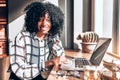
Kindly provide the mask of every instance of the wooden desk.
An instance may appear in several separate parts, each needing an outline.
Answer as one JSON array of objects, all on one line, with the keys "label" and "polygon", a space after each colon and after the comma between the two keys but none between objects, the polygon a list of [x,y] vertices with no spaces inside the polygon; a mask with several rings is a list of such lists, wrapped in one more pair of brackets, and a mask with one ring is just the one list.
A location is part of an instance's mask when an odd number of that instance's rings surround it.
[{"label": "wooden desk", "polygon": [[4,55],[0,55],[0,80],[9,80],[10,73],[8,72],[7,72],[10,64],[9,60],[10,62],[9,57],[10,56]]},{"label": "wooden desk", "polygon": [[[83,80],[83,74],[81,71],[80,76],[82,76],[82,79],[79,79],[72,76],[70,76],[66,78],[64,76],[62,77],[57,77],[59,76],[55,74],[56,72],[59,68],[58,67],[54,67],[50,73],[47,79],[48,80]],[[89,59],[91,55],[92,54],[86,53],[82,53],[81,51],[69,50],[65,50],[65,52],[66,56],[75,57],[75,58],[79,57],[83,57]],[[109,53],[106,53],[103,59],[104,60],[108,60],[106,61],[110,60],[108,61],[113,60],[120,60],[120,57]],[[99,67],[99,69],[102,69],[103,68],[102,61]]]}]

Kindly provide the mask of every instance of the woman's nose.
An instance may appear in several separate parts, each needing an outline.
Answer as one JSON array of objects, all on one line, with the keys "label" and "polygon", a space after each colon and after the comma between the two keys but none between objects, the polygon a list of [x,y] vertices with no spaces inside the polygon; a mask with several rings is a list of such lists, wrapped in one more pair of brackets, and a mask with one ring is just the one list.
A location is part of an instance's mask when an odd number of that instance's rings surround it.
[{"label": "woman's nose", "polygon": [[47,23],[48,22],[44,19],[42,22],[43,25],[46,25]]}]

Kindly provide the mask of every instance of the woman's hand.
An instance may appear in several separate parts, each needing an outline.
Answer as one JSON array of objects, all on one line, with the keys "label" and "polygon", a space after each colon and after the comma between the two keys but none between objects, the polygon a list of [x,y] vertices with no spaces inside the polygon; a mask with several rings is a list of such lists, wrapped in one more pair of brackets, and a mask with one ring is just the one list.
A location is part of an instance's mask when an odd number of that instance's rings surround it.
[{"label": "woman's hand", "polygon": [[52,60],[55,66],[59,66],[61,64],[66,64],[70,62],[69,59],[65,58],[67,57],[61,56],[59,57],[57,57]]},{"label": "woman's hand", "polygon": [[50,66],[54,66],[52,65],[56,66],[59,66],[61,64],[67,64],[71,62],[71,61],[64,56],[59,56],[61,57],[57,57],[49,61],[46,61],[45,63],[45,67],[48,68]]}]

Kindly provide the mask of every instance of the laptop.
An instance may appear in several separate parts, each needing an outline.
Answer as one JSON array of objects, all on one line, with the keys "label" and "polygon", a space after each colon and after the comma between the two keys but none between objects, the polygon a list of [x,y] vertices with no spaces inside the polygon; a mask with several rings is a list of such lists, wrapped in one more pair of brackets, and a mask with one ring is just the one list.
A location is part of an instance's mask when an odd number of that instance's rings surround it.
[{"label": "laptop", "polygon": [[98,43],[95,48],[89,60],[85,58],[71,58],[69,59],[73,62],[69,64],[61,64],[60,68],[64,70],[83,70],[83,67],[87,65],[92,65],[99,66],[104,56],[109,45],[111,41],[111,38],[100,38]]}]

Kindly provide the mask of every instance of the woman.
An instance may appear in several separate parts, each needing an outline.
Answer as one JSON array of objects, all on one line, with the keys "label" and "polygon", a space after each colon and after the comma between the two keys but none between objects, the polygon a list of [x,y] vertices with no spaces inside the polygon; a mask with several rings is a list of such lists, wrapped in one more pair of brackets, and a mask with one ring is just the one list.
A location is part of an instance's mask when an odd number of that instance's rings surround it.
[{"label": "woman", "polygon": [[[61,32],[63,28],[64,16],[64,15],[60,8],[50,3],[32,2],[34,3],[32,3],[26,7],[24,11],[26,12],[25,21],[25,25],[22,31],[16,36],[13,44],[11,50],[12,48],[10,55],[10,60],[12,72],[20,79],[25,80],[44,80],[44,79],[41,75],[41,71],[43,71],[47,69],[49,69],[49,67],[54,65],[57,66],[64,62],[68,60],[64,57],[64,49],[62,46],[62,44],[59,38]],[[10,78],[12,79],[12,75]]]}]

